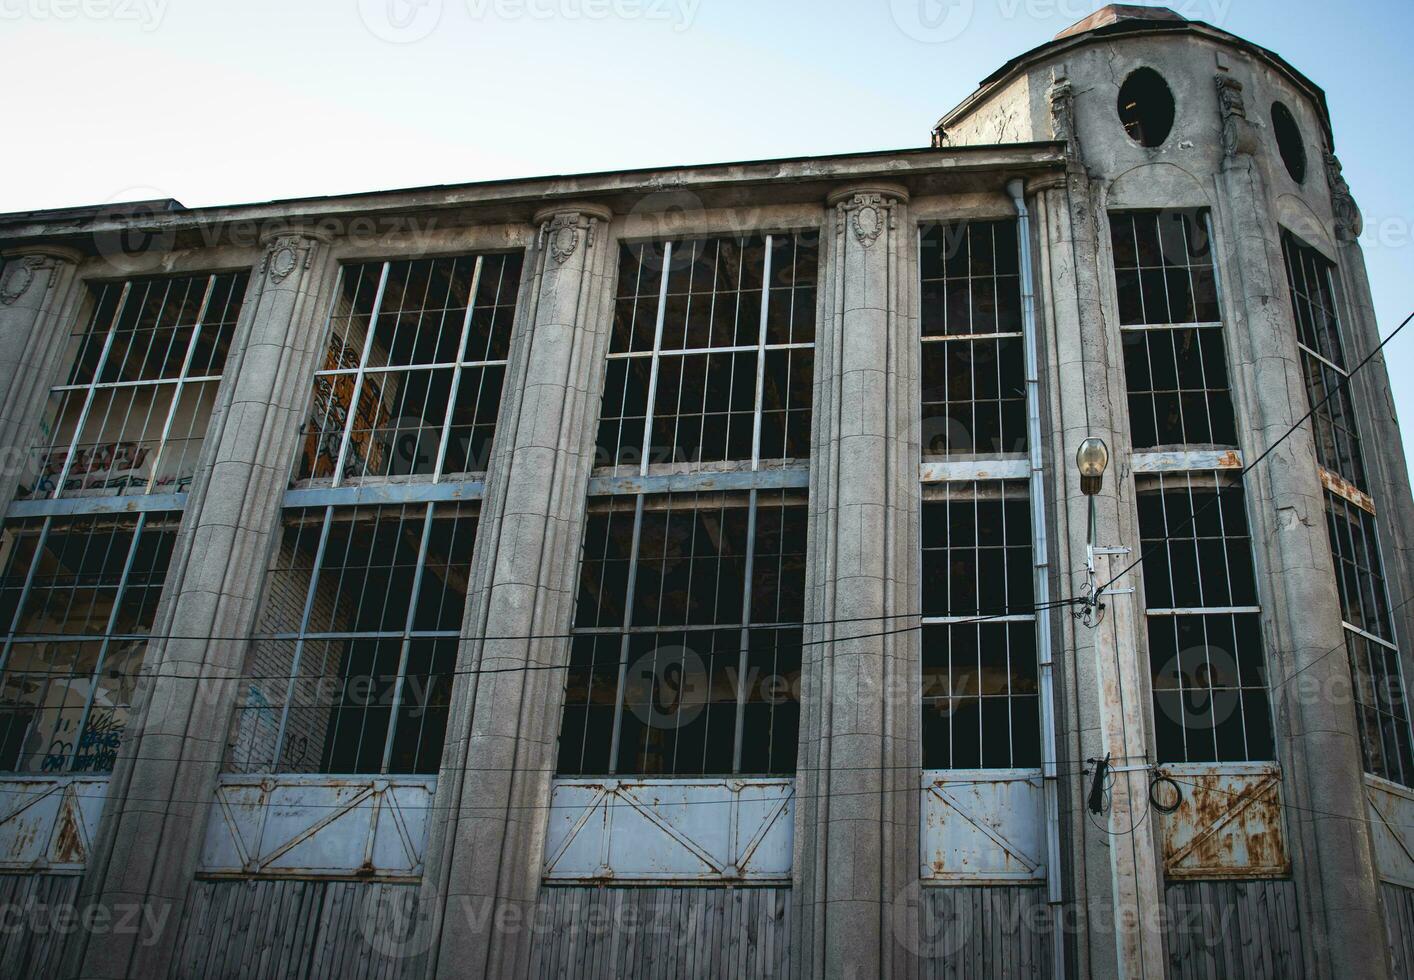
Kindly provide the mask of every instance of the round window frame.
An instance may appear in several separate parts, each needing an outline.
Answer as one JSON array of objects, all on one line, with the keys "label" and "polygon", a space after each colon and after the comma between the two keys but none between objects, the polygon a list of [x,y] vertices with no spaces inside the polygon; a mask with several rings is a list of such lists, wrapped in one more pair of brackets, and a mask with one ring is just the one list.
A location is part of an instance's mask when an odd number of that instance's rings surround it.
[{"label": "round window frame", "polygon": [[[1115,102],[1116,118],[1127,139],[1134,145],[1147,149],[1158,149],[1164,146],[1173,134],[1174,128],[1178,118],[1178,100],[1172,87],[1162,73],[1147,65],[1139,65],[1129,72],[1119,86]],[[1151,95],[1161,91],[1167,102],[1166,110],[1168,115],[1161,137],[1151,142],[1136,138],[1130,131],[1130,123],[1126,122],[1126,91],[1138,77],[1142,80],[1151,77],[1158,82],[1159,88],[1152,90]],[[1133,122],[1142,124],[1142,120],[1136,118]]]},{"label": "round window frame", "polygon": [[1288,174],[1298,185],[1303,184],[1309,172],[1309,156],[1306,149],[1304,134],[1291,109],[1281,100],[1274,100],[1268,113],[1271,120],[1273,138],[1280,157]]}]

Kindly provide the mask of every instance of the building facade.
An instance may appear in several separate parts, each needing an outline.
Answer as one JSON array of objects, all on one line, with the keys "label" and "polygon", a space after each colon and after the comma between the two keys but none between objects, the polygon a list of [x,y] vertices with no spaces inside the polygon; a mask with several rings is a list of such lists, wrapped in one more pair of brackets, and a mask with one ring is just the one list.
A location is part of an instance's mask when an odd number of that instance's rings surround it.
[{"label": "building facade", "polygon": [[[1162,9],[1110,7],[1002,67],[936,126],[928,149],[548,178],[202,209],[170,202],[0,215],[0,442],[5,454],[0,673],[0,972],[17,976],[759,976],[1400,977],[1414,975],[1414,759],[1405,690],[1414,504],[1359,246],[1360,215],[1340,171],[1322,91],[1271,51]],[[1087,437],[1105,441],[1110,462],[1097,493],[1085,493],[1073,457]]]}]

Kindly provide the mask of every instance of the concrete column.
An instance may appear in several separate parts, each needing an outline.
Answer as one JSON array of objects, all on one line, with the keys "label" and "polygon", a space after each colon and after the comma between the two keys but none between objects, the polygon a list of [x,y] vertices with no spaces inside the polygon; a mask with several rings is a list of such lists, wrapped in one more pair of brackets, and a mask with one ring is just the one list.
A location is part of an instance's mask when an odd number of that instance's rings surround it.
[{"label": "concrete column", "polygon": [[324,285],[334,268],[321,241],[310,235],[289,233],[268,242],[263,262],[253,272],[206,445],[173,555],[154,633],[190,636],[150,644],[132,728],[113,775],[108,803],[83,893],[106,906],[139,902],[166,919],[161,941],[145,947],[133,935],[95,934],[74,943],[67,963],[84,977],[165,976],[187,890],[197,867],[249,645],[231,638],[248,636],[254,627],[258,596],[310,393],[311,378],[324,344]]},{"label": "concrete column", "polygon": [[920,501],[918,341],[913,313],[916,239],[903,188],[885,185],[847,188],[833,194],[822,256],[822,302],[817,336],[814,443],[810,487],[810,559],[802,721],[795,852],[796,947],[802,977],[912,976],[918,968],[909,943],[918,909],[920,780],[917,622]]},{"label": "concrete column", "polygon": [[83,305],[75,271],[81,255],[66,249],[44,247],[0,254],[0,455],[0,514],[4,514],[16,491],[16,481],[23,471],[36,421],[43,417],[48,390],[58,379],[66,341]]},{"label": "concrete column", "polygon": [[1283,767],[1285,813],[1300,908],[1307,976],[1386,978],[1385,957],[1372,955],[1386,946],[1366,820],[1356,719],[1348,698],[1332,698],[1331,692],[1352,690],[1324,511],[1324,500],[1309,423],[1282,439],[1309,408],[1276,221],[1261,173],[1240,146],[1229,155],[1218,178],[1219,204],[1217,235],[1227,340],[1245,460],[1253,460],[1281,440],[1280,445],[1245,478],[1248,508],[1264,590],[1264,621],[1278,757]]},{"label": "concrete column", "polygon": [[[611,212],[599,206],[583,204],[549,209],[534,217],[540,231],[526,266],[531,272],[513,349],[477,542],[472,599],[468,605],[459,670],[510,670],[503,673],[458,675],[436,806],[452,817],[434,828],[429,844],[423,902],[432,915],[429,972],[440,976],[511,977],[526,975],[533,936],[529,928],[539,889],[564,682],[563,671],[514,668],[568,662],[570,643],[563,637],[572,622],[588,480],[594,461],[594,433],[604,369],[614,249],[606,231]],[[555,639],[479,639],[475,637],[538,637]]]},{"label": "concrete column", "polygon": [[[1077,166],[1067,177],[1029,185],[1028,192],[1036,192],[1043,290],[1042,312],[1049,324],[1049,362],[1054,368],[1050,408],[1058,568],[1076,570],[1058,585],[1064,595],[1079,595],[1084,584],[1090,500],[1081,493],[1073,454],[1087,435],[1104,439],[1112,461],[1096,503],[1095,539],[1099,545],[1120,551],[1096,557],[1096,583],[1104,586],[1137,557],[1134,494],[1127,463],[1130,449],[1124,420],[1127,402],[1118,325],[1107,324],[1098,277],[1097,226],[1088,179]],[[1072,777],[1062,798],[1063,822],[1073,828],[1071,864],[1077,898],[1075,919],[1084,938],[1072,944],[1077,972],[1094,978],[1163,976],[1163,937],[1158,916],[1164,902],[1152,820],[1143,820],[1147,773],[1117,772],[1108,813],[1099,816],[1085,811],[1087,780]],[[1142,766],[1151,756],[1148,724],[1150,696],[1141,617],[1133,593],[1106,596],[1104,615],[1092,629],[1067,615],[1061,630],[1062,685],[1070,694],[1060,755],[1076,769],[1087,759],[1109,757],[1114,767]],[[1120,576],[1113,589],[1134,588],[1141,572],[1137,569]]]}]

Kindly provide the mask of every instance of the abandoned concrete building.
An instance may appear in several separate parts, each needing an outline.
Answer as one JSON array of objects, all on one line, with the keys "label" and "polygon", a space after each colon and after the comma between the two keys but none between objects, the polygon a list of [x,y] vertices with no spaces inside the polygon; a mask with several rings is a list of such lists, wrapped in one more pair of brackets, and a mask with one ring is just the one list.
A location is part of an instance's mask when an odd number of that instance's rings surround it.
[{"label": "abandoned concrete building", "polygon": [[0,215],[0,445],[8,462],[0,559],[0,975],[15,976],[1409,977],[1414,974],[1414,752],[1402,680],[1410,651],[1414,508],[1360,247],[1361,218],[1338,164],[1323,91],[1272,51],[1160,8],[1109,7],[1003,66],[935,125],[931,145],[900,151],[515,180],[189,210],[172,201]]}]

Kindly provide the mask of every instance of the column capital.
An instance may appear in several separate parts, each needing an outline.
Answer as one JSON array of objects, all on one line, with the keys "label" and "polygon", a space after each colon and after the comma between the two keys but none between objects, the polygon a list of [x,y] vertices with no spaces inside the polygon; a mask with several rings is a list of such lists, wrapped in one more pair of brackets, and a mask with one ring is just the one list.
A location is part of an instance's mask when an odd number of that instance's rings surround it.
[{"label": "column capital", "polygon": [[1058,172],[1025,179],[1024,186],[1025,192],[1028,196],[1055,189],[1065,189],[1068,185],[1067,174],[1063,172]]},{"label": "column capital", "polygon": [[278,284],[299,269],[309,269],[315,247],[328,243],[329,237],[325,234],[304,228],[288,228],[269,234],[261,240],[264,251],[258,270],[260,274],[267,275],[272,282]]},{"label": "column capital", "polygon": [[564,264],[578,248],[582,232],[587,248],[593,248],[595,223],[611,221],[612,211],[605,206],[583,202],[569,202],[539,209],[531,221],[538,229],[537,243],[542,247],[548,247],[550,254],[558,264]]},{"label": "column capital", "polygon": [[83,256],[78,251],[62,247],[42,245],[4,250],[0,255],[4,262],[4,269],[0,276],[0,305],[12,305],[26,293],[34,282],[37,272],[56,268],[63,264],[77,265]]},{"label": "column capital", "polygon": [[892,226],[893,208],[909,202],[908,190],[900,185],[887,183],[871,183],[850,186],[831,193],[827,199],[828,205],[836,209],[841,219],[836,226],[836,235],[842,235],[846,226],[850,228],[857,243],[865,248],[872,246],[884,230]]}]

